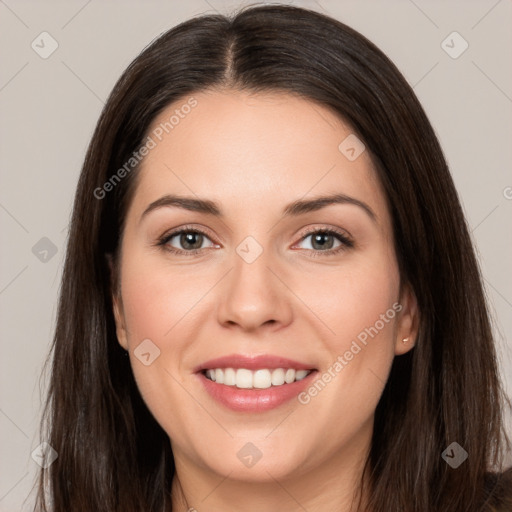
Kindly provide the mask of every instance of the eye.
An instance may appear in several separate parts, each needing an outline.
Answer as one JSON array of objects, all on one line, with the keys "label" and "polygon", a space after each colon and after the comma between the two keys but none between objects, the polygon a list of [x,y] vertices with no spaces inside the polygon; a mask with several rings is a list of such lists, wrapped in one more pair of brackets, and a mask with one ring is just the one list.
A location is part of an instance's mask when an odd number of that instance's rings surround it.
[{"label": "eye", "polygon": [[[165,250],[175,254],[190,255],[198,254],[204,249],[208,247],[218,247],[203,230],[186,226],[166,234],[159,239],[156,245],[163,247]],[[336,254],[354,246],[353,242],[345,232],[340,231],[330,228],[321,229],[317,228],[308,231],[301,237],[301,243],[311,238],[310,247],[306,249],[310,255],[315,257],[321,255],[326,256]],[[203,245],[209,241],[210,245]]]},{"label": "eye", "polygon": [[[183,254],[195,254],[199,252],[203,249],[209,246],[204,246],[204,242],[211,241],[207,234],[201,230],[196,228],[189,228],[185,227],[165,235],[158,241],[157,245],[162,246],[167,250],[174,253]],[[214,247],[216,244],[211,243],[210,247]],[[176,243],[180,247],[176,247]]]},{"label": "eye", "polygon": [[311,256],[328,255],[336,254],[354,246],[353,241],[349,238],[347,234],[340,231],[329,228],[330,229],[320,229],[316,228],[307,232],[302,238],[301,242],[311,239],[309,243],[310,247],[306,247],[307,251],[311,251]]}]

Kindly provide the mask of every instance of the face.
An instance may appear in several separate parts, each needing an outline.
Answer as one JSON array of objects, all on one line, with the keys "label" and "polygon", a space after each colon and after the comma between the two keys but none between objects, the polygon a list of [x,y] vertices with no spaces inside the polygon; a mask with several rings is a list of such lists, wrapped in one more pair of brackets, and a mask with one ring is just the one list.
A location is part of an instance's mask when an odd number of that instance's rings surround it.
[{"label": "face", "polygon": [[[186,109],[187,98],[168,107],[154,121],[148,133],[154,143],[143,162],[126,219],[120,254],[120,291],[113,298],[119,343],[129,352],[134,375],[146,405],[169,436],[178,469],[187,467],[222,476],[234,471],[238,478],[253,481],[287,478],[342,465],[357,464],[369,446],[374,413],[394,357],[411,349],[417,330],[416,300],[407,286],[401,288],[389,211],[369,154],[358,142],[349,126],[324,107],[289,94],[250,94],[229,90],[196,93]],[[176,118],[168,133],[161,127],[174,114]],[[338,201],[316,199],[338,195]]]}]

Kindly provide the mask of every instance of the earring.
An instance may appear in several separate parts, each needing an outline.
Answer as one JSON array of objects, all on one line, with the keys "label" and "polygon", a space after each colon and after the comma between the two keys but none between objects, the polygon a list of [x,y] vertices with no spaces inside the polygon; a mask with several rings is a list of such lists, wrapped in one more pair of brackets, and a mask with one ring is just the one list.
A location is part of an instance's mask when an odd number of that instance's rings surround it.
[{"label": "earring", "polygon": [[407,344],[407,343],[409,339],[408,336],[407,338],[403,338],[402,341],[403,344]]}]

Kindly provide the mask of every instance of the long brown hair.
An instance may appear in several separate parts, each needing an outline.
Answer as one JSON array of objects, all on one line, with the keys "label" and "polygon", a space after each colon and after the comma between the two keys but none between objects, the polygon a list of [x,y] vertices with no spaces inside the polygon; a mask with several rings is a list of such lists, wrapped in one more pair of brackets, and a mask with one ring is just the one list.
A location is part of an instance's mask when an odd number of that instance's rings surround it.
[{"label": "long brown hair", "polygon": [[[433,512],[495,510],[511,504],[512,496],[506,497],[505,486],[512,481],[511,471],[503,472],[502,456],[510,446],[503,426],[502,411],[507,400],[499,381],[494,343],[478,265],[456,190],[436,136],[415,94],[392,62],[362,35],[338,21],[309,10],[286,6],[259,6],[241,10],[232,17],[213,15],[197,17],[169,30],[147,47],[129,66],[115,86],[103,110],[87,152],[77,188],[60,293],[57,323],[51,354],[51,378],[41,426],[42,436],[59,455],[39,476],[37,510],[60,512],[91,511],[126,512],[132,511],[161,512],[170,509],[170,491],[175,469],[168,437],[150,413],[138,391],[127,355],[117,343],[111,296],[116,283],[109,271],[108,257],[116,264],[125,215],[136,184],[137,166],[119,181],[112,178],[142,144],[153,119],[171,102],[188,99],[195,92],[216,87],[254,91],[279,91],[299,95],[329,108],[352,126],[371,154],[390,207],[401,280],[413,286],[422,318],[416,345],[408,354],[396,358],[375,415],[374,434],[366,466],[368,509],[377,512]],[[455,470],[440,455],[455,440],[470,456]],[[112,184],[107,193],[100,192],[108,181]]]}]

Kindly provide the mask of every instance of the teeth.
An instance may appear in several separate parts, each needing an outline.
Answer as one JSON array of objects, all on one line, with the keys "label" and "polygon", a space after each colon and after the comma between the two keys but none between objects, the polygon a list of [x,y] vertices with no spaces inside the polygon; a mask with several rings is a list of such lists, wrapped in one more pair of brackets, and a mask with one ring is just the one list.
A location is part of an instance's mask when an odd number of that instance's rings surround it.
[{"label": "teeth", "polygon": [[271,380],[272,374],[271,370],[262,369],[254,372],[252,376],[252,383],[253,387],[259,389],[263,389],[270,388],[272,384]]},{"label": "teeth", "polygon": [[288,369],[285,374],[285,382],[289,384],[290,383],[294,382],[295,378],[295,374],[296,374],[295,370],[291,369]]},{"label": "teeth", "polygon": [[232,386],[236,385],[236,373],[234,369],[232,368],[228,368],[224,370],[224,384]]},{"label": "teeth", "polygon": [[205,372],[206,377],[211,380],[218,383],[236,387],[242,389],[266,389],[272,386],[278,386],[299,381],[306,377],[312,371],[308,370],[282,369],[261,369],[253,371],[247,369],[219,368],[214,369],[210,369]]}]

